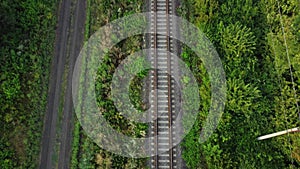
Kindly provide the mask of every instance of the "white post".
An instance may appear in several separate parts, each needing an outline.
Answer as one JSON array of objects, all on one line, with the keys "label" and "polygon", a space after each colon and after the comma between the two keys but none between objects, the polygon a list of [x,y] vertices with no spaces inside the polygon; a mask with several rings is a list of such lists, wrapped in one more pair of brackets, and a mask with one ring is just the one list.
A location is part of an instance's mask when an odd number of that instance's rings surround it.
[{"label": "white post", "polygon": [[300,128],[296,127],[296,128],[289,129],[287,130],[281,131],[274,133],[258,137],[257,139],[260,140],[262,140],[274,137],[285,134],[292,132],[300,132]]}]

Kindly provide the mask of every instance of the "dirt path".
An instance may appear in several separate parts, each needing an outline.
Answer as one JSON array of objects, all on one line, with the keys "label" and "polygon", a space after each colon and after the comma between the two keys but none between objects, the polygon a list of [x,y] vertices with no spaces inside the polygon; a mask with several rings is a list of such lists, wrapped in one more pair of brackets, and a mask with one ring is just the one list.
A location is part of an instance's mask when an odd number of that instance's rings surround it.
[{"label": "dirt path", "polygon": [[[59,157],[58,168],[69,168],[71,151],[71,144],[73,124],[72,121],[72,115],[74,111],[73,107],[72,96],[72,71],[69,71],[68,75],[67,86],[67,91],[65,95],[64,112],[62,131],[62,139],[60,147],[60,152]],[[74,20],[74,25],[73,36],[71,36],[70,53],[69,70],[73,70],[76,60],[77,56],[79,55],[83,40],[84,40],[84,30],[85,16],[86,2],[83,0],[78,0],[75,11]]]},{"label": "dirt path", "polygon": [[[48,100],[44,123],[44,132],[42,137],[42,141],[40,159],[40,169],[60,168],[69,168],[71,151],[72,129],[72,121],[73,107],[71,98],[72,74],[73,67],[82,45],[84,35],[85,13],[86,5],[84,0],[70,1],[72,0],[63,0],[60,6],[58,25],[56,32],[55,54],[53,57],[51,70]],[[62,89],[63,74],[66,70],[67,74],[67,81],[66,92],[64,96],[63,115],[61,126],[58,125],[58,115]],[[57,139],[59,139],[60,146],[59,150],[58,163],[57,165],[53,164],[53,154],[55,154],[54,149]],[[57,128],[62,128],[57,136]],[[76,8],[72,8],[72,3],[77,3],[73,5]]]}]

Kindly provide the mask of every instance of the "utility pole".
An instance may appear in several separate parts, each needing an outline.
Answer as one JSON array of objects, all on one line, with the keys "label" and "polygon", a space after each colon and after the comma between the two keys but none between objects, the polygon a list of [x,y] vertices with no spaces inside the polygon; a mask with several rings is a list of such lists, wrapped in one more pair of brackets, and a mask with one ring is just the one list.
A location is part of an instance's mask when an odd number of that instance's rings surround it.
[{"label": "utility pole", "polygon": [[296,127],[296,128],[289,129],[287,130],[281,131],[274,133],[258,137],[257,140],[262,140],[274,137],[281,135],[283,135],[289,133],[296,132],[300,132],[300,127]]}]

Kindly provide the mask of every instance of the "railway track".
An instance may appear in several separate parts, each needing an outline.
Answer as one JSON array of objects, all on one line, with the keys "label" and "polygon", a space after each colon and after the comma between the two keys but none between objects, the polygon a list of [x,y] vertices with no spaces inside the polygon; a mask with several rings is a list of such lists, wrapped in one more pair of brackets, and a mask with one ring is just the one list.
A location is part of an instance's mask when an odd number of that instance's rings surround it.
[{"label": "railway track", "polygon": [[[176,153],[177,149],[174,147],[176,130],[173,120],[175,120],[175,106],[174,81],[171,77],[175,70],[174,67],[174,58],[169,54],[174,50],[173,41],[170,37],[173,32],[172,18],[166,14],[172,14],[173,5],[172,0],[151,0],[151,14],[150,21],[151,19],[150,29],[152,33],[150,47],[156,50],[152,50],[150,59],[152,67],[155,68],[151,73],[150,84],[151,84],[150,99],[150,103],[152,119],[156,119],[151,126],[151,133],[152,137],[151,144],[151,154],[154,155],[151,159],[151,168],[177,168]],[[161,34],[163,34],[169,35],[167,36]]]}]

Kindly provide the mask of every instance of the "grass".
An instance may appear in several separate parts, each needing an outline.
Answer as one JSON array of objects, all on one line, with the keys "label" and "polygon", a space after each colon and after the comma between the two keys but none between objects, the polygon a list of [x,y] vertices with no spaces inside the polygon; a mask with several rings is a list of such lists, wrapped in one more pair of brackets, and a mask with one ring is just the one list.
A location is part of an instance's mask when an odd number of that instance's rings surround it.
[{"label": "grass", "polygon": [[[72,157],[72,161],[71,168],[115,168],[133,166],[138,166],[138,168],[141,168],[144,162],[143,160],[135,160],[126,158],[119,156],[114,155],[98,147],[93,141],[89,139],[85,133],[80,127],[78,120],[75,120],[75,127],[73,132]],[[136,5],[136,1],[126,2],[121,0],[121,1],[117,3],[123,3],[123,5],[127,6],[126,3],[129,3],[128,7],[123,7],[118,4],[112,5],[110,1],[101,2],[98,0],[88,0],[87,3],[87,12],[84,37],[85,35],[85,41],[99,28],[111,20],[121,17],[122,11],[128,14],[137,9],[133,6]],[[126,47],[126,42],[122,42],[117,48],[122,48],[121,52],[126,53],[123,51],[128,51],[129,47]],[[138,45],[140,38],[135,39],[130,41],[136,41]],[[146,129],[140,126],[138,130],[144,130]],[[114,62],[105,64],[107,65],[116,64]],[[132,133],[140,133],[137,131],[132,131]],[[118,11],[120,7],[121,7],[121,11],[117,12],[112,11]],[[85,91],[79,91],[80,94]],[[111,109],[108,111],[113,112]],[[110,69],[110,66],[107,67]],[[114,53],[114,51],[110,53]]]}]

